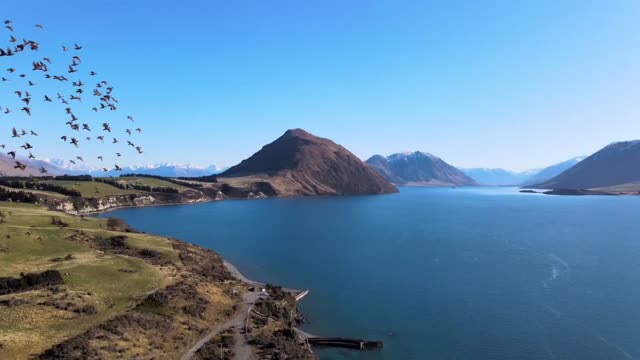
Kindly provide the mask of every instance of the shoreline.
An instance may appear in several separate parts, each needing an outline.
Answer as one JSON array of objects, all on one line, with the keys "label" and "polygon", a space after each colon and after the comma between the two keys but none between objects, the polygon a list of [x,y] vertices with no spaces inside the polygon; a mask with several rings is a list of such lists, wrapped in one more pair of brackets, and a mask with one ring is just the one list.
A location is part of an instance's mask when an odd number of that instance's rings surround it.
[{"label": "shoreline", "polygon": [[191,205],[208,203],[212,202],[223,201],[223,200],[210,199],[208,200],[193,202],[164,203],[147,204],[137,205],[129,205],[117,206],[111,207],[107,209],[95,211],[79,213],[78,214],[68,213],[61,210],[52,209],[50,210],[59,211],[69,214],[78,216],[85,215],[93,216],[91,215],[97,215],[123,209],[132,208],[162,207],[163,206],[172,206]]}]

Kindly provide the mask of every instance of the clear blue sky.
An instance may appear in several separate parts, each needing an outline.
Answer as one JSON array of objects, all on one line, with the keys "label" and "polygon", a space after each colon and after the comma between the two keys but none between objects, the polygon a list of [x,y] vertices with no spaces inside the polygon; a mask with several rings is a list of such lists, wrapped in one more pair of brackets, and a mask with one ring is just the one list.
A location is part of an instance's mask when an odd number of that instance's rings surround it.
[{"label": "clear blue sky", "polygon": [[[462,167],[503,167],[517,170],[538,167],[595,151],[613,141],[640,138],[640,1],[625,1],[289,1],[91,1],[81,0],[48,1],[3,0],[2,16],[13,20],[16,28],[36,34],[44,49],[60,55],[58,44],[83,44],[82,59],[117,88],[122,115],[133,114],[145,133],[136,140],[146,149],[143,157],[128,157],[122,164],[172,161],[224,165],[235,164],[290,128],[300,127],[320,136],[331,138],[364,159],[372,155],[414,150],[428,151]],[[71,157],[76,151],[57,140],[65,116],[43,110],[27,120],[42,132],[37,144],[46,148],[47,157]],[[43,23],[46,28],[37,34],[32,24]],[[8,93],[0,83],[0,100]]]}]

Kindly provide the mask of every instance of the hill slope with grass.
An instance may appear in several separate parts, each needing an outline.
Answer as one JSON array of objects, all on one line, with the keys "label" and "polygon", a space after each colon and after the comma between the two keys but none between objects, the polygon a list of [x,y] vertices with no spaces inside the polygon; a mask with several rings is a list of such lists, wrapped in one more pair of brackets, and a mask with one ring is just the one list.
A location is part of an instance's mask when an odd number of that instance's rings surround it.
[{"label": "hill slope with grass", "polygon": [[[50,211],[34,205],[0,202],[0,227],[2,231],[0,251],[0,295],[0,359],[25,359],[33,356],[39,359],[136,357],[176,358],[199,338],[201,332],[228,317],[239,300],[232,295],[231,288],[236,286],[218,254],[171,239],[133,232],[126,224],[114,219],[83,218]],[[30,287],[16,286],[26,274],[34,278],[44,273],[59,274],[61,281],[39,285],[29,280]]]}]

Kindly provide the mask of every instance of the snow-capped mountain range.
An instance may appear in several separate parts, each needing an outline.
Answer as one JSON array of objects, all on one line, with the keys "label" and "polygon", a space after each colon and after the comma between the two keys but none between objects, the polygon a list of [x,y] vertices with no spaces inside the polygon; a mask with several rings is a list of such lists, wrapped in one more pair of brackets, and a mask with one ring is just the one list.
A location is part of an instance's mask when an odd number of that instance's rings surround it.
[{"label": "snow-capped mountain range", "polygon": [[111,171],[104,173],[101,169],[88,166],[80,162],[74,164],[66,160],[54,159],[48,159],[47,162],[53,166],[62,170],[68,174],[88,174],[94,176],[117,176],[121,174],[131,173],[169,177],[194,177],[205,176],[219,173],[226,169],[215,165],[201,166],[190,164],[163,163],[140,165],[135,165],[124,167],[122,171],[117,172]]}]

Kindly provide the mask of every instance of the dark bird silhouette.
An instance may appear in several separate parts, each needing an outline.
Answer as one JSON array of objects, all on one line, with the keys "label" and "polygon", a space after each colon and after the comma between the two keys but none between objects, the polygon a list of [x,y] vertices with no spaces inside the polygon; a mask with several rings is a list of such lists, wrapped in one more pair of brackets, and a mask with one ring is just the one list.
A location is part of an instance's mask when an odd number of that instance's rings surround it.
[{"label": "dark bird silhouette", "polygon": [[116,153],[116,155],[117,157],[121,157],[121,154],[120,153]]},{"label": "dark bird silhouette", "polygon": [[66,142],[67,140],[67,136],[62,136],[60,139]]},{"label": "dark bird silhouette", "polygon": [[106,131],[111,132],[111,129],[108,123],[103,123],[103,130]]},{"label": "dark bird silhouette", "polygon": [[10,37],[9,43],[10,42],[14,43],[18,40],[12,35]]},{"label": "dark bird silhouette", "polygon": [[136,130],[139,134],[140,132],[141,134],[142,130],[141,128],[137,128]]},{"label": "dark bird silhouette", "polygon": [[73,137],[72,136],[70,143],[74,145],[77,149],[78,147],[78,140]]},{"label": "dark bird silhouette", "polygon": [[66,46],[62,46],[62,50],[66,52],[67,50],[68,52],[68,48]]},{"label": "dark bird silhouette", "polygon": [[116,164],[114,166],[116,171],[122,171],[122,168],[120,167]]},{"label": "dark bird silhouette", "polygon": [[91,130],[88,124],[83,124],[82,127],[83,125],[83,130],[91,131]]},{"label": "dark bird silhouette", "polygon": [[8,25],[4,27],[6,28],[12,32],[14,31],[12,26]]},{"label": "dark bird silhouette", "polygon": [[76,159],[82,162],[84,162],[83,158],[80,156],[76,156]]},{"label": "dark bird silhouette", "polygon": [[15,164],[14,168],[15,168],[19,169],[23,171],[25,170],[27,166],[24,164],[18,161],[16,161]]},{"label": "dark bird silhouette", "polygon": [[32,130],[30,130],[30,134],[33,136],[38,136],[38,134]]},{"label": "dark bird silhouette", "polygon": [[35,157],[30,151],[29,154],[28,158],[31,159],[35,159]]},{"label": "dark bird silhouette", "polygon": [[5,109],[4,113],[7,114],[11,112],[9,108],[5,108]]},{"label": "dark bird silhouette", "polygon": [[135,146],[131,141],[127,141],[127,145],[130,146],[135,147]]},{"label": "dark bird silhouette", "polygon": [[139,154],[142,154],[143,152],[140,146],[136,146],[136,149]]},{"label": "dark bird silhouette", "polygon": [[29,86],[33,86],[36,84],[34,83],[33,82],[29,80],[28,82]]},{"label": "dark bird silhouette", "polygon": [[16,155],[16,152],[14,151],[10,151],[6,153],[12,157],[12,159],[15,159]]},{"label": "dark bird silhouette", "polygon": [[40,168],[40,173],[43,174],[48,172],[47,169],[46,169],[43,167]]},{"label": "dark bird silhouette", "polygon": [[77,72],[76,68],[75,70],[70,64],[68,67],[69,68],[68,73],[72,73]]},{"label": "dark bird silhouette", "polygon": [[112,141],[113,144],[118,143],[118,140],[115,138],[113,138],[113,143]]},{"label": "dark bird silhouette", "polygon": [[10,73],[16,72],[15,71],[15,69],[13,68],[9,68],[6,70]]},{"label": "dark bird silhouette", "polygon": [[78,46],[80,45],[74,43],[74,49],[77,50],[81,50],[82,48],[82,46]]},{"label": "dark bird silhouette", "polygon": [[17,131],[15,127],[12,130],[12,138],[15,138],[20,137],[20,136]]},{"label": "dark bird silhouette", "polygon": [[53,101],[46,95],[44,95],[44,101],[51,102]]},{"label": "dark bird silhouette", "polygon": [[104,136],[97,136],[97,139],[101,141],[102,143],[104,140]]},{"label": "dark bird silhouette", "polygon": [[98,74],[94,71],[92,71],[88,74],[91,76],[94,76]]},{"label": "dark bird silhouette", "polygon": [[26,112],[28,116],[29,115],[30,117],[31,113],[30,108],[28,107],[23,107],[21,110]]},{"label": "dark bird silhouette", "polygon": [[127,119],[133,122],[134,120],[132,116],[127,116]]},{"label": "dark bird silhouette", "polygon": [[70,163],[74,165],[77,165],[75,161],[73,160],[69,160],[69,164]]},{"label": "dark bird silhouette", "polygon": [[42,29],[44,28],[44,26],[40,24],[36,24],[35,27]]},{"label": "dark bird silhouette", "polygon": [[106,168],[103,168],[102,170],[103,172],[107,172],[110,171]]},{"label": "dark bird silhouette", "polygon": [[24,149],[27,150],[33,148],[31,144],[27,143],[26,143],[20,147]]},{"label": "dark bird silhouette", "polygon": [[18,95],[19,98],[23,97],[22,96],[22,92],[20,91],[14,91],[14,93]]},{"label": "dark bird silhouette", "polygon": [[44,56],[43,61],[45,61],[50,64],[52,63],[50,59],[51,58],[45,57]]},{"label": "dark bird silhouette", "polygon": [[30,98],[24,98],[20,100],[24,102],[25,102],[26,105],[29,105],[30,101]]},{"label": "dark bird silhouette", "polygon": [[128,135],[132,135],[130,134],[132,133],[130,129],[126,129],[125,131]]},{"label": "dark bird silhouette", "polygon": [[98,160],[103,161],[103,157],[102,156],[98,156],[97,159],[100,159]]}]

